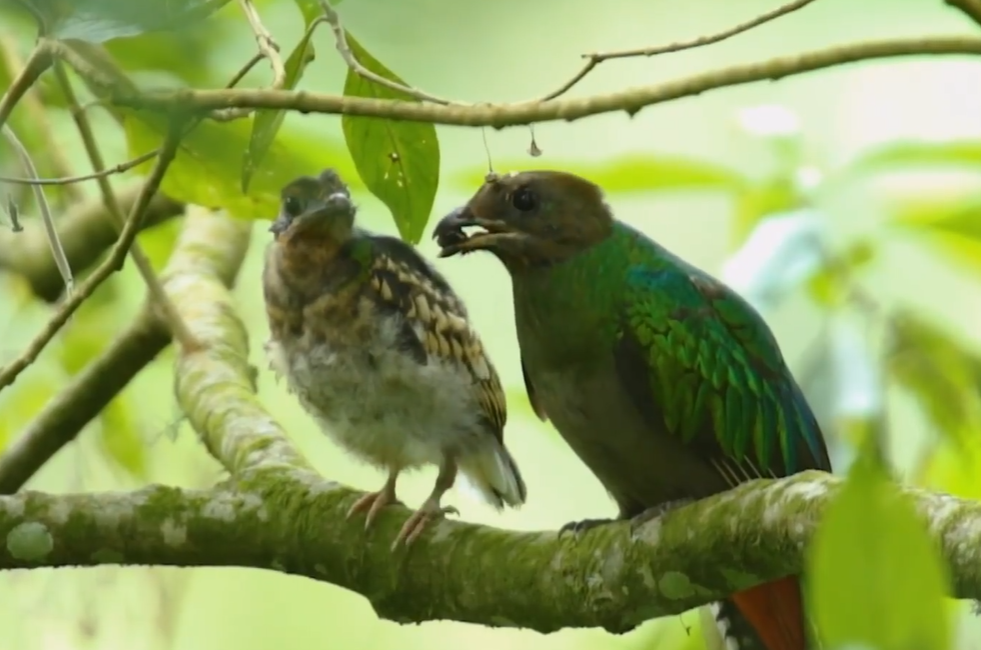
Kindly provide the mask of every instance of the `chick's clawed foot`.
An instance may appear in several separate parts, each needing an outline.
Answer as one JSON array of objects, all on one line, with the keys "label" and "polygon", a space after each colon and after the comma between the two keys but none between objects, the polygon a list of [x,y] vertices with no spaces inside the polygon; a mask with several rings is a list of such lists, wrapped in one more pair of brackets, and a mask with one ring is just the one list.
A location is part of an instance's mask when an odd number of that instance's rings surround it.
[{"label": "chick's clawed foot", "polygon": [[371,527],[374,521],[383,508],[390,505],[404,505],[396,496],[393,489],[388,489],[387,486],[378,491],[366,494],[358,499],[350,508],[347,514],[347,518],[351,518],[356,513],[367,510],[365,525],[366,532]]},{"label": "chick's clawed foot", "polygon": [[393,552],[401,543],[408,547],[416,540],[430,523],[440,520],[449,514],[460,515],[458,509],[453,506],[441,506],[439,500],[431,497],[426,500],[406,521],[392,544]]}]

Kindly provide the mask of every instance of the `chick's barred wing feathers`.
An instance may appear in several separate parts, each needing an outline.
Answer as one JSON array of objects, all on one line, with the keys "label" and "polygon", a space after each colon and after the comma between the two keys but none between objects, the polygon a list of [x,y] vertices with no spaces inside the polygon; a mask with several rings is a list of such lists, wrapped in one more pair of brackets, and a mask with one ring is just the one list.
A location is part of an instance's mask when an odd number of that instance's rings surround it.
[{"label": "chick's barred wing feathers", "polygon": [[782,358],[772,334],[758,314],[733,291],[711,277],[674,270],[662,272],[638,269],[629,275],[629,291],[622,310],[621,329],[615,354],[618,372],[633,401],[651,424],[697,448],[731,486],[754,478],[780,476],[810,468],[830,470],[826,447],[816,420]]},{"label": "chick's barred wing feathers", "polygon": [[405,323],[401,336],[402,342],[419,363],[426,364],[433,360],[452,363],[466,369],[472,379],[477,401],[495,436],[501,441],[507,417],[505,395],[497,373],[486,354],[481,340],[469,322],[466,307],[444,278],[404,242],[393,237],[373,236],[374,255],[369,270],[368,283],[380,307],[402,315]]}]

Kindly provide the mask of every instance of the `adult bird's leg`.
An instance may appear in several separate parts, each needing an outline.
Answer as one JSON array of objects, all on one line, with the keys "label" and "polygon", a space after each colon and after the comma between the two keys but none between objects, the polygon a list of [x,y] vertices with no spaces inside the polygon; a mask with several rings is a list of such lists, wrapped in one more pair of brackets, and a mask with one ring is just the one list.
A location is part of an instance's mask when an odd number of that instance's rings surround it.
[{"label": "adult bird's leg", "polygon": [[627,520],[631,521],[631,531],[635,530],[644,524],[676,508],[690,503],[693,499],[678,499],[665,502],[646,509],[635,515],[622,510],[616,518],[587,519],[566,524],[560,528],[558,533],[559,537],[570,532],[575,536],[597,527]]},{"label": "adult bird's leg", "polygon": [[457,466],[455,460],[447,456],[442,463],[432,491],[429,496],[404,524],[392,545],[393,550],[403,543],[408,546],[414,542],[430,522],[437,520],[448,514],[460,514],[454,506],[442,506],[440,502],[442,497],[454,484],[457,472]]},{"label": "adult bird's leg", "polygon": [[369,529],[380,512],[386,505],[404,505],[396,498],[396,482],[401,470],[392,468],[384,485],[380,490],[366,494],[358,499],[350,508],[347,514],[347,519],[359,511],[368,510],[365,523],[365,530]]},{"label": "adult bird's leg", "polygon": [[663,502],[646,510],[631,518],[631,532],[635,532],[637,528],[675,509],[693,502],[695,499],[685,498]]}]

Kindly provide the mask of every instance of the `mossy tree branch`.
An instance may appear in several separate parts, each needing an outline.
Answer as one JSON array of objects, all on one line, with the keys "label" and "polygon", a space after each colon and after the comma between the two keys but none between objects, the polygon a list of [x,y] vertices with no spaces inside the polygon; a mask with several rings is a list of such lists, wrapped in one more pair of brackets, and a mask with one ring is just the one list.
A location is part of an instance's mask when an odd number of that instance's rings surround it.
[{"label": "mossy tree branch", "polygon": [[[360,521],[343,518],[356,493],[304,471],[289,470],[264,474],[206,491],[186,491],[157,485],[134,493],[81,494],[57,496],[28,492],[0,499],[0,569],[106,564],[252,567],[306,576],[356,591],[367,598],[380,616],[402,623],[448,619],[491,626],[524,627],[546,633],[567,627],[599,627],[621,633],[651,618],[679,613],[756,583],[801,570],[803,548],[815,528],[821,511],[842,480],[816,471],[777,481],[758,481],[671,512],[632,533],[628,523],[595,529],[578,539],[557,539],[555,532],[509,532],[466,523],[444,521],[409,551],[390,552],[388,541],[409,511],[396,508],[380,517],[378,529],[366,534]],[[915,490],[910,491],[953,568],[957,596],[981,597],[981,504]]]}]

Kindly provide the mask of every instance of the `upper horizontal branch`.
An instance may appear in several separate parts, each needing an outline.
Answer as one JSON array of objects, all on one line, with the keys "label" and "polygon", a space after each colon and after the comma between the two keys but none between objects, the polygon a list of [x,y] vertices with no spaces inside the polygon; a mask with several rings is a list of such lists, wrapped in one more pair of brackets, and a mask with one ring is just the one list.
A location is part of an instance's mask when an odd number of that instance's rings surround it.
[{"label": "upper horizontal branch", "polygon": [[576,99],[556,99],[509,104],[451,105],[338,96],[297,91],[250,89],[158,91],[135,93],[126,88],[115,89],[112,101],[120,105],[165,110],[177,108],[207,110],[238,108],[265,108],[294,110],[306,113],[344,114],[451,125],[504,127],[559,120],[570,121],[607,112],[624,111],[632,115],[646,106],[695,95],[714,89],[765,80],[770,80],[859,61],[915,55],[981,55],[981,39],[966,37],[935,37],[929,38],[873,41],[814,51],[757,63],[729,67],[660,84],[630,88],[619,92]]},{"label": "upper horizontal branch", "polygon": [[[268,473],[242,493],[221,489],[203,493],[156,486],[133,494],[110,493],[56,496],[27,492],[0,499],[0,569],[109,563],[191,566],[235,566],[271,569],[324,581],[364,594],[381,616],[400,622],[447,619],[491,626],[528,627],[545,633],[566,627],[602,627],[615,632],[627,630],[651,618],[680,613],[756,583],[801,571],[802,549],[810,539],[825,504],[842,480],[816,471],[777,481],[756,481],[674,511],[643,526],[632,537],[627,523],[594,529],[579,538],[557,538],[554,532],[510,532],[462,522],[440,521],[411,549],[390,552],[389,541],[410,511],[397,507],[385,509],[371,533],[363,531],[363,521],[343,517],[355,493],[300,472],[298,477]],[[981,504],[917,490],[909,490],[952,568],[956,596],[981,597]]]}]

